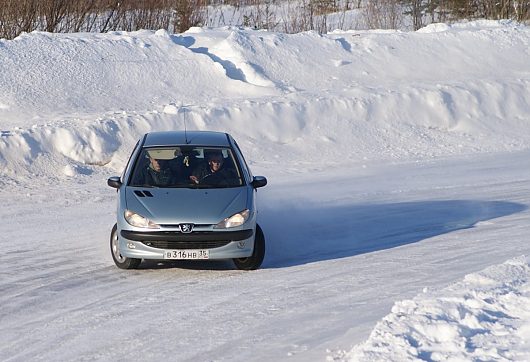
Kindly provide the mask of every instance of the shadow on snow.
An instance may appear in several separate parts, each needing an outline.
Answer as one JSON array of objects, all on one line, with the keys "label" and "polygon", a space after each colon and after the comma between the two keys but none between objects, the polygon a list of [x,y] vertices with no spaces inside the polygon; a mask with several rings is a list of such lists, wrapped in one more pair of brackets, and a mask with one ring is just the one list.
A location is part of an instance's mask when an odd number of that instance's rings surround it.
[{"label": "shadow on snow", "polygon": [[447,201],[425,201],[383,204],[353,205],[325,207],[319,206],[296,207],[292,208],[281,207],[277,209],[268,205],[263,205],[259,221],[264,231],[267,242],[267,254],[262,268],[274,268],[298,265],[318,261],[342,258],[406,245],[451,232],[474,227],[477,223],[520,212],[526,209],[526,205],[501,201],[484,201],[451,200]]}]

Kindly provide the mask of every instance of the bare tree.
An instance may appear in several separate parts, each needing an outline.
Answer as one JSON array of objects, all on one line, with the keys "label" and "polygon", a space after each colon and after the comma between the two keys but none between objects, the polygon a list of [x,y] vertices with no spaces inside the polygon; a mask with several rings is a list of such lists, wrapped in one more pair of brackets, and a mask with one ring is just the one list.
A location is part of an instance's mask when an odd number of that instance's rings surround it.
[{"label": "bare tree", "polygon": [[0,37],[11,39],[17,36],[22,32],[30,32],[38,28],[38,22],[37,5],[34,0],[21,0],[17,2],[10,0],[0,0]]},{"label": "bare tree", "polygon": [[403,22],[403,12],[401,7],[397,0],[371,0],[365,4],[363,11],[364,18],[368,27],[374,29],[399,29]]},{"label": "bare tree", "polygon": [[172,6],[174,6],[175,17],[173,22],[173,26],[175,30],[179,32],[183,32],[187,30],[191,27],[200,25],[204,23],[206,11],[205,10],[206,0],[176,0],[176,3]]},{"label": "bare tree", "polygon": [[406,0],[404,3],[405,14],[411,16],[414,30],[417,30],[424,26],[423,19],[424,12],[428,5],[424,0]]}]

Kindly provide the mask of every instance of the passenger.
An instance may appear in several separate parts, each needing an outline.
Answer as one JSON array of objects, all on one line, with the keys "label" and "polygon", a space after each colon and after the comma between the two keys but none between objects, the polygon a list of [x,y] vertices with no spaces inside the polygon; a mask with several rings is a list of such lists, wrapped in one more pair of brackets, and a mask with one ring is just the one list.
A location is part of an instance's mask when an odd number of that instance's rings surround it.
[{"label": "passenger", "polygon": [[140,171],[139,178],[137,183],[140,185],[155,186],[162,187],[174,185],[176,182],[176,176],[170,167],[168,160],[164,160],[156,159],[150,156],[149,157],[149,165]]},{"label": "passenger", "polygon": [[237,176],[234,170],[223,168],[224,160],[223,156],[221,152],[211,152],[206,154],[207,162],[206,164],[202,164],[197,167],[189,178],[193,182],[196,184],[203,183],[209,184],[228,185],[237,180]]}]

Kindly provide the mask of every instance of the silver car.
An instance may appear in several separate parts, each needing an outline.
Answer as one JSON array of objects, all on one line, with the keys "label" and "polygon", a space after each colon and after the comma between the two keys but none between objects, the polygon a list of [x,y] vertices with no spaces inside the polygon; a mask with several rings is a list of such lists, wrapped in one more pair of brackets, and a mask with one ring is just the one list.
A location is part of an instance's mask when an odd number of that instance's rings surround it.
[{"label": "silver car", "polygon": [[262,230],[257,224],[256,189],[267,184],[266,177],[252,175],[236,142],[228,133],[196,131],[190,132],[170,131],[145,134],[136,145],[121,177],[110,177],[107,183],[118,191],[117,222],[111,233],[110,246],[113,259],[118,267],[124,269],[136,269],[143,259],[166,260],[199,260],[232,259],[237,269],[252,270],[260,267],[265,253],[265,240]]}]

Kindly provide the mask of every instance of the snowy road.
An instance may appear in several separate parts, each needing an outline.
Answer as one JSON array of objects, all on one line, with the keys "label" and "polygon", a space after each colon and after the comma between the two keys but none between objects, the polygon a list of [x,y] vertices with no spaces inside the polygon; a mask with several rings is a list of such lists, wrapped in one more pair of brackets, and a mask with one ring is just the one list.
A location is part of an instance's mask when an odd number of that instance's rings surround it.
[{"label": "snowy road", "polygon": [[[382,30],[287,34],[236,28],[193,28],[181,35],[158,31],[64,34],[37,32],[0,42],[0,347],[0,361],[156,361],[320,361],[333,358],[348,360],[353,346],[368,341],[361,354],[399,359],[394,350],[370,355],[380,341],[415,358],[455,347],[455,354],[436,355],[439,360],[524,360],[529,353],[530,308],[530,271],[524,257],[505,264],[523,254],[529,255],[530,155],[530,27],[513,22],[480,20],[454,24],[432,24],[416,32]],[[236,138],[254,174],[267,176],[270,185],[259,190],[260,221],[268,241],[264,268],[254,272],[235,271],[230,263],[145,263],[140,270],[124,271],[114,267],[107,241],[115,218],[115,190],[106,186],[106,178],[121,172],[136,141],[144,132],[183,129],[226,131]],[[445,289],[486,268],[497,278],[493,288],[481,274],[470,277],[473,283]],[[451,292],[452,303],[433,301],[438,295],[430,290]],[[470,286],[476,292],[469,307],[466,294]],[[499,318],[490,318],[490,303]],[[431,329],[432,319],[443,326]],[[416,301],[398,303],[422,294]],[[407,313],[412,304],[418,314]]]},{"label": "snowy road", "polygon": [[105,185],[106,173],[82,176],[78,183],[56,185],[46,189],[7,187],[0,191],[3,253],[0,267],[0,361],[47,360],[129,360],[133,358],[208,361],[286,360],[293,361],[324,360],[327,356],[336,357],[366,339],[377,321],[387,314],[395,301],[415,296],[425,288],[441,288],[467,274],[523,254],[530,255],[528,216],[530,172],[528,167],[529,152],[482,155],[398,164],[378,164],[358,165],[308,175],[301,169],[282,174],[267,166],[254,165],[254,173],[269,176],[269,185],[260,192],[261,222],[268,240],[267,255],[263,269],[253,272],[233,271],[230,263],[202,263],[143,264],[144,269],[125,272],[114,267],[108,249],[108,234],[113,222],[115,193]]}]

